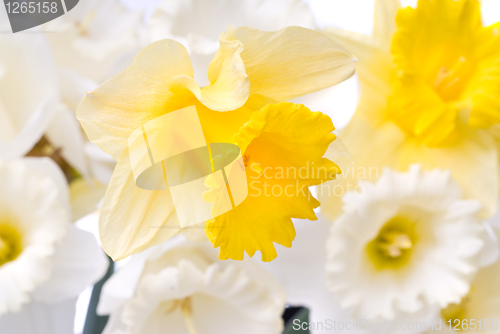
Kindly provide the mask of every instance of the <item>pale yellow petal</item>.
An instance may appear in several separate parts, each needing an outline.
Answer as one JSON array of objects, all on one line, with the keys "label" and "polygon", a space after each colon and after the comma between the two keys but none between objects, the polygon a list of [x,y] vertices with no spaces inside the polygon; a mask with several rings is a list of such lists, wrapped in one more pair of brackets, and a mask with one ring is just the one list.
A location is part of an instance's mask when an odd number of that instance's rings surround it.
[{"label": "pale yellow petal", "polygon": [[336,219],[342,212],[342,205],[341,198],[349,191],[363,191],[359,186],[359,181],[376,181],[381,174],[384,167],[394,167],[398,165],[402,148],[405,144],[406,136],[393,122],[385,122],[377,127],[373,125],[373,120],[359,111],[344,130],[340,132],[338,136],[348,153],[340,151],[336,152],[330,152],[327,156],[335,161],[342,171],[336,180],[330,181],[318,186],[317,192],[321,207],[321,213],[331,220]]},{"label": "pale yellow petal", "polygon": [[415,162],[420,162],[424,168],[429,169],[433,168],[450,169],[453,177],[462,188],[466,198],[473,198],[477,199],[482,203],[483,207],[480,213],[483,218],[487,218],[496,212],[498,203],[499,183],[498,172],[499,168],[498,163],[498,150],[495,141],[486,130],[469,130],[461,134],[462,136],[457,144],[451,147],[433,149],[423,146],[412,146],[410,142],[403,152],[412,153],[407,155],[404,160],[400,161],[401,165],[405,166]]},{"label": "pale yellow petal", "polygon": [[288,27],[275,32],[268,32],[242,27],[233,30],[232,35],[239,41],[243,43],[244,47],[241,57],[245,65],[247,74],[250,80],[250,93],[263,95],[278,101],[284,101],[332,86],[354,75],[354,57],[332,39],[317,31],[299,27]]},{"label": "pale yellow petal", "polygon": [[400,0],[376,0],[374,10],[374,17],[373,36],[374,40],[383,50],[390,51],[390,47],[393,35],[396,29],[396,16],[398,11],[401,7]]},{"label": "pale yellow petal", "polygon": [[168,89],[170,80],[179,74],[192,78],[194,73],[186,50],[180,43],[170,40],[163,40],[154,43],[142,50],[137,56],[134,62],[128,69],[107,81],[83,99],[77,110],[77,116],[90,140],[97,145],[105,152],[113,156],[116,161],[126,147],[130,133],[143,124],[148,121],[180,107],[172,101],[172,94]]},{"label": "pale yellow petal", "polygon": [[[220,106],[212,106],[206,105],[211,109],[220,111],[231,110],[241,107],[246,101],[249,95],[250,89],[250,84],[241,55],[243,48],[243,44],[228,33],[223,33],[220,37],[220,48],[209,65],[208,77],[211,84],[201,90],[207,95],[212,95]],[[226,92],[231,94],[229,101],[225,102],[226,98]],[[222,104],[229,103],[226,105]]]},{"label": "pale yellow petal", "polygon": [[495,142],[497,150],[497,157],[498,161],[497,161],[499,168],[497,174],[498,172],[498,178],[500,181],[500,124],[496,124],[496,125],[491,126],[488,130]]},{"label": "pale yellow petal", "polygon": [[498,166],[498,151],[495,141],[486,130],[469,130],[462,133],[455,145],[443,148],[430,148],[414,140],[409,139],[399,127],[393,123],[388,121],[374,127],[371,120],[362,114],[356,114],[352,121],[339,136],[349,153],[350,157],[338,157],[335,161],[343,170],[338,179],[327,183],[318,189],[318,197],[321,203],[322,212],[331,219],[335,218],[341,213],[342,207],[340,199],[347,191],[353,191],[361,180],[375,181],[381,173],[383,168],[387,167],[400,171],[407,171],[410,164],[419,163],[426,170],[437,168],[451,171],[452,176],[464,191],[464,197],[478,199],[484,205],[480,215],[485,219],[495,213],[498,202],[499,183]]},{"label": "pale yellow petal", "polygon": [[193,93],[199,101],[211,110],[224,111],[234,110],[242,106],[248,98],[250,90],[250,83],[247,75],[245,71],[245,66],[240,55],[243,49],[242,43],[238,41],[230,33],[223,33],[220,38],[220,48],[210,64],[208,74],[211,85],[200,88],[193,78],[185,75],[174,78],[170,85],[170,91],[177,93],[182,93],[182,89],[186,89]]},{"label": "pale yellow petal", "polygon": [[128,148],[122,154],[115,169],[103,201],[99,222],[99,231],[103,249],[116,261],[165,241],[181,231],[169,190],[155,191],[139,189],[135,183],[130,165]]},{"label": "pale yellow petal", "polygon": [[325,28],[324,33],[332,38],[352,53],[357,58],[356,67],[357,74],[360,81],[362,94],[360,103],[357,112],[362,112],[369,116],[375,123],[380,122],[384,115],[383,111],[387,108],[387,100],[392,91],[391,84],[391,77],[393,74],[393,66],[392,57],[389,51],[385,51],[375,45],[372,39],[368,36],[343,30],[332,28]]}]

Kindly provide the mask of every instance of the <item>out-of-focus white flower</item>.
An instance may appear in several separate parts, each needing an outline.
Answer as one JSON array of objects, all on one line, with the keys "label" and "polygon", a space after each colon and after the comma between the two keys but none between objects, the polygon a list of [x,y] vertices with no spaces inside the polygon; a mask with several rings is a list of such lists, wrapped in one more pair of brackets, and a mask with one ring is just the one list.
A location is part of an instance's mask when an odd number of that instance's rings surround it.
[{"label": "out-of-focus white flower", "polygon": [[[72,321],[62,321],[60,325],[50,321],[50,315],[45,323],[38,323],[39,317],[48,312],[60,310],[66,315],[75,311],[68,308],[68,304],[73,307],[79,293],[102,276],[106,270],[107,262],[105,255],[91,234],[80,230],[71,225],[69,198],[65,179],[57,165],[47,158],[27,158],[10,162],[0,162],[0,328],[10,334],[45,333],[68,333],[72,328]],[[66,303],[64,307],[56,306],[60,303]],[[39,326],[53,326],[51,329]],[[33,318],[32,322],[26,321]]]},{"label": "out-of-focus white flower", "polygon": [[153,14],[150,30],[153,41],[174,37],[192,52],[208,54],[209,52],[215,54],[219,47],[219,36],[221,31],[225,31],[231,27],[247,26],[251,28],[267,31],[275,31],[285,27],[293,25],[313,29],[315,28],[314,20],[306,4],[300,0],[244,0],[240,1],[224,0],[163,0]]},{"label": "out-of-focus white flower", "polygon": [[112,314],[104,333],[151,334],[161,334],[167,332],[182,334],[225,333],[229,334],[282,333],[283,327],[281,316],[285,306],[285,298],[282,289],[274,279],[258,265],[251,261],[237,262],[224,262],[217,260],[217,255],[208,243],[195,243],[187,242],[181,237],[154,247],[134,257],[106,283],[102,293],[98,311],[103,314]]},{"label": "out-of-focus white flower", "polygon": [[209,84],[206,73],[209,64],[219,48],[219,36],[221,31],[242,26],[268,31],[275,31],[288,26],[300,26],[311,29],[315,28],[313,18],[306,4],[300,0],[278,0],[274,1],[264,0],[243,0],[239,1],[223,0],[163,0],[154,11],[149,24],[150,37],[152,42],[167,38],[172,38],[182,43],[188,50],[195,75],[195,79],[202,87]]},{"label": "out-of-focus white flower", "polygon": [[50,32],[57,32],[47,34],[54,51],[56,61],[58,65],[71,68],[80,74],[95,81],[99,84],[128,66],[142,46],[141,31],[145,29],[143,17],[143,13],[139,11],[132,11],[123,5],[117,0],[87,0],[78,2],[76,7],[63,16],[44,25],[43,30]]},{"label": "out-of-focus white flower", "polygon": [[75,308],[76,298],[72,298],[61,302],[55,303],[32,302],[26,305],[18,312],[6,314],[0,318],[0,327],[5,334],[72,334],[75,315]]},{"label": "out-of-focus white flower", "polygon": [[[327,320],[345,324],[353,322],[348,310],[343,309],[335,299],[334,294],[326,288],[325,269],[326,257],[325,246],[331,224],[320,216],[317,221],[299,220],[294,220],[294,224],[297,235],[291,248],[277,247],[278,258],[270,262],[262,263],[263,267],[275,277],[285,290],[288,303],[293,306],[303,306],[309,308],[309,322],[316,324],[323,324],[321,328],[310,329],[311,334],[322,333],[328,333],[332,331],[324,327]],[[357,330],[352,328],[348,331],[344,327],[345,333],[363,333],[362,329]],[[344,332],[338,329],[334,333]]]},{"label": "out-of-focus white flower", "polygon": [[69,70],[63,69],[55,69],[51,75],[58,80],[58,85],[60,102],[55,114],[46,130],[46,137],[53,149],[59,149],[61,155],[69,165],[70,165],[82,175],[88,179],[90,175],[89,168],[90,159],[86,157],[84,149],[85,141],[85,135],[78,122],[75,114],[76,106],[83,97],[86,91],[93,89],[97,85]]},{"label": "out-of-focus white flower", "polygon": [[40,34],[24,34],[12,36],[7,34],[1,34],[0,40],[0,159],[9,160],[21,157],[28,153],[45,134],[53,149],[60,149],[60,154],[73,168],[86,177],[93,176],[103,183],[108,182],[114,165],[111,158],[104,162],[102,154],[97,156],[94,149],[85,146],[93,146],[85,139],[83,131],[75,116],[76,105],[85,96],[85,92],[94,89],[97,85],[90,81],[67,69],[57,69],[50,46],[45,37]]},{"label": "out-of-focus white flower", "polygon": [[500,321],[499,317],[500,313],[500,260],[488,267],[480,269],[471,284],[471,288],[468,294],[458,303],[451,304],[440,311],[441,325],[441,330],[445,333],[456,333],[456,330],[461,330],[461,332],[472,333],[479,331],[486,333],[497,333],[500,329]]},{"label": "out-of-focus white flower", "polygon": [[451,179],[448,171],[435,170],[422,173],[418,165],[412,165],[407,173],[399,173],[386,169],[376,183],[360,182],[362,193],[350,192],[343,196],[344,213],[333,223],[327,245],[327,283],[343,307],[352,308],[356,317],[368,319],[398,319],[406,314],[421,312],[429,314],[452,303],[457,303],[469,292],[470,282],[481,265],[491,263],[491,257],[497,244],[492,242],[484,226],[476,217],[481,205],[477,200],[461,200],[462,192],[458,185]]},{"label": "out-of-focus white flower", "polygon": [[108,184],[116,162],[112,158],[112,157],[104,153],[94,144],[89,141],[76,118],[76,108],[78,104],[87,93],[95,89],[98,85],[89,79],[68,68],[59,68],[57,74],[59,81],[60,95],[62,106],[59,110],[47,130],[47,136],[53,146],[57,148],[61,148],[61,153],[65,160],[89,181],[94,179],[103,184]]},{"label": "out-of-focus white flower", "polygon": [[57,111],[59,97],[55,65],[49,45],[44,36],[35,34],[22,34],[18,35],[0,34],[0,159],[12,159],[26,155],[40,139],[45,132]]}]

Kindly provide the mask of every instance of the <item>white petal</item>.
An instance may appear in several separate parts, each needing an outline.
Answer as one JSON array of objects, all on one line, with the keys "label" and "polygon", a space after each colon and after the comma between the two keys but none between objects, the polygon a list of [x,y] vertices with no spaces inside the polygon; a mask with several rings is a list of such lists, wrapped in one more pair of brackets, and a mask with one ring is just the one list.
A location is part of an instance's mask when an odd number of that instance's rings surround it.
[{"label": "white petal", "polygon": [[144,268],[145,262],[145,258],[132,257],[128,264],[117,272],[105,283],[101,294],[100,301],[98,306],[97,313],[103,315],[109,314],[117,310],[122,307],[124,302],[129,299],[132,298],[138,282]]},{"label": "white petal", "polygon": [[33,158],[29,157],[22,160],[23,164],[28,168],[30,172],[36,175],[41,178],[49,178],[56,186],[59,193],[58,196],[58,201],[62,204],[67,208],[69,208],[69,194],[68,185],[65,177],[60,168],[49,158]]},{"label": "white petal", "polygon": [[49,280],[37,288],[33,294],[34,299],[41,302],[53,303],[62,301],[66,299],[75,298],[88,286],[93,284],[99,280],[103,276],[107,269],[108,264],[107,257],[97,243],[93,235],[89,233],[70,226],[68,232],[61,245],[59,245],[53,257],[53,268]]},{"label": "white petal", "polygon": [[217,42],[220,33],[231,27],[247,26],[264,31],[275,31],[288,26],[300,26],[315,29],[314,21],[306,4],[299,0],[276,0],[272,1],[260,0],[242,0],[238,1],[226,0],[175,0],[173,1],[164,1],[160,10],[153,15],[162,17],[163,7],[175,8],[175,14],[170,19],[170,23],[163,15],[163,26],[155,22],[153,29],[164,30],[162,38],[167,38],[175,36],[186,38],[190,34],[201,36]]},{"label": "white petal", "polygon": [[[5,71],[0,82],[0,116],[1,120],[9,119],[9,133],[0,133],[0,157],[4,159],[12,159],[26,154],[40,138],[48,125],[54,111],[57,106],[54,102],[58,100],[58,91],[57,81],[54,75],[56,70],[50,47],[44,35],[40,34],[26,34],[13,36],[6,34],[1,34],[0,41],[2,48],[0,55],[0,62]],[[6,127],[3,123],[2,130]]]},{"label": "white petal", "polygon": [[66,334],[73,333],[73,327],[75,315],[75,307],[76,299],[73,298],[60,303],[50,304],[35,302],[30,303],[24,306],[20,312],[8,314],[0,317],[0,328],[2,328],[2,333],[9,334]]},{"label": "white petal", "polygon": [[52,265],[52,257],[56,247],[56,243],[63,238],[69,225],[70,215],[68,203],[61,199],[61,192],[53,178],[39,176],[45,171],[50,170],[51,163],[41,158],[37,165],[41,168],[34,174],[27,165],[34,165],[22,160],[9,163],[0,163],[0,211],[1,219],[7,219],[21,234],[23,241],[23,250],[16,259],[0,266],[0,314],[11,311],[19,310],[21,306],[30,300],[30,293],[37,287],[49,279]]},{"label": "white petal", "polygon": [[131,12],[116,0],[89,0],[80,3],[72,10],[63,16],[44,25],[45,31],[57,31],[58,33],[46,34],[52,46],[55,57],[58,64],[72,69],[95,82],[100,83],[121,71],[116,65],[131,52],[130,64],[134,55],[141,49],[136,31],[142,24],[141,20],[142,16],[140,12]]},{"label": "white petal", "polygon": [[[32,148],[40,139],[54,116],[56,108],[56,104],[51,96],[43,100],[33,111],[32,115],[20,129],[14,137],[0,143],[0,157],[5,160],[9,160],[21,157],[29,152]],[[2,108],[0,105],[0,113],[5,112],[1,110]]]},{"label": "white petal", "polygon": [[281,247],[277,249],[278,257],[271,262],[262,264],[277,280],[285,288],[287,301],[291,306],[304,306],[310,309],[309,320],[315,322],[323,322],[327,319],[332,319],[346,323],[351,321],[350,312],[342,308],[335,298],[334,294],[326,288],[325,268],[326,258],[326,244],[330,223],[321,219],[317,221],[293,220],[297,235],[290,249]]},{"label": "white petal", "polygon": [[482,239],[483,239],[485,243],[483,248],[481,250],[479,257],[479,266],[484,267],[490,266],[499,260],[500,250],[499,242],[497,237],[494,231],[488,222],[483,222],[484,230]]},{"label": "white petal", "polygon": [[[150,249],[144,253],[137,255],[116,274],[106,283],[100,308],[111,310],[111,320],[104,333],[138,333],[161,334],[166,331],[174,333],[187,333],[185,320],[178,305],[170,310],[175,301],[190,298],[192,305],[192,321],[199,334],[216,332],[223,334],[236,332],[246,334],[263,333],[276,334],[282,331],[282,321],[280,317],[284,307],[285,299],[280,287],[271,277],[260,268],[251,263],[233,263],[221,262],[216,259],[216,253],[208,243],[191,243],[178,236],[173,242],[166,242]],[[139,281],[137,272],[141,272]]]},{"label": "white petal", "polygon": [[[408,172],[399,173],[386,168],[376,183],[362,183],[364,190],[361,194],[349,193],[343,199],[346,203],[344,212],[332,225],[328,241],[327,280],[329,289],[335,293],[341,305],[346,308],[353,307],[355,316],[363,318],[384,319],[400,321],[403,314],[421,312],[423,316],[439,308],[443,308],[452,303],[457,303],[468,293],[471,280],[479,268],[479,258],[489,259],[489,252],[480,253],[487,241],[486,235],[478,217],[481,206],[477,200],[461,200],[461,188],[452,180],[450,171],[437,170],[424,171],[417,165],[412,165]],[[409,260],[400,269],[377,269],[366,253],[367,244],[375,238],[385,224],[395,216],[401,216],[415,222],[416,241]]]},{"label": "white petal", "polygon": [[82,175],[85,177],[89,176],[88,168],[84,153],[84,141],[81,127],[76,118],[75,113],[62,106],[58,110],[47,129],[46,134],[47,138],[54,148],[61,149],[61,154],[66,161]]},{"label": "white petal", "polygon": [[79,74],[75,71],[69,68],[58,68],[58,74],[61,96],[62,101],[65,103],[70,110],[76,111],[76,107],[83,98],[87,92],[90,92],[99,86],[97,83]]},{"label": "white petal", "polygon": [[91,175],[102,184],[109,184],[114,168],[116,164],[115,160],[109,155],[105,153],[101,150],[93,143],[87,142],[84,147],[85,153],[89,162]]}]

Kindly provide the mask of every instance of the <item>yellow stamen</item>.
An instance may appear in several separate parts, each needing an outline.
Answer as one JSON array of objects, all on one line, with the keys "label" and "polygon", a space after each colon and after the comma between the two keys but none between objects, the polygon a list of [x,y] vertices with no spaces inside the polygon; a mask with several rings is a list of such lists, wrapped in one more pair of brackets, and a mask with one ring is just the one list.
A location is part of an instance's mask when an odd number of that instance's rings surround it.
[{"label": "yellow stamen", "polygon": [[396,269],[406,264],[409,260],[413,248],[416,241],[415,224],[407,219],[402,217],[394,217],[385,224],[381,229],[377,237],[368,243],[366,249],[369,258],[375,265],[376,269]]},{"label": "yellow stamen", "polygon": [[405,234],[399,234],[395,233],[392,242],[384,246],[387,250],[388,255],[395,258],[401,256],[403,250],[407,249],[411,249],[413,245],[409,236]]},{"label": "yellow stamen", "polygon": [[189,333],[190,334],[197,334],[192,316],[192,309],[191,302],[190,298],[186,298],[181,301],[181,309],[186,326]]},{"label": "yellow stamen", "polygon": [[95,17],[96,16],[96,12],[95,11],[91,11],[82,22],[76,22],[75,24],[78,30],[80,35],[84,37],[88,36],[88,28]]},{"label": "yellow stamen", "polygon": [[172,313],[174,311],[179,307],[180,307],[186,326],[187,330],[188,330],[189,334],[197,334],[197,333],[192,316],[192,309],[191,300],[189,297],[181,300],[174,300],[171,306],[166,312],[168,314]]}]

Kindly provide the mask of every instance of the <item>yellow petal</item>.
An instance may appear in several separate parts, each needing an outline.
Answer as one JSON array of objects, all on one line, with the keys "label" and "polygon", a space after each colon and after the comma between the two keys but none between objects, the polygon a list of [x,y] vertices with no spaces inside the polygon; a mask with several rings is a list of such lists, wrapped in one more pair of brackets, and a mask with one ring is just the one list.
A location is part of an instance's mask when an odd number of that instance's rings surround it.
[{"label": "yellow petal", "polygon": [[252,257],[257,250],[261,251],[263,261],[270,261],[276,257],[274,242],[290,248],[295,235],[292,218],[316,220],[314,210],[319,204],[309,191],[307,187],[335,178],[340,171],[334,163],[322,157],[335,137],[332,133],[334,127],[329,117],[319,112],[312,112],[304,106],[291,103],[280,103],[267,106],[253,114],[251,118],[234,138],[244,155],[249,191],[248,197],[236,208],[206,223],[205,227],[207,235],[215,247],[220,247],[219,259],[229,259],[242,260],[245,252]]},{"label": "yellow petal", "polygon": [[220,38],[220,48],[210,64],[208,74],[211,84],[206,87],[200,88],[193,78],[186,75],[176,77],[170,84],[170,90],[175,93],[182,93],[182,89],[186,89],[193,93],[201,103],[210,109],[220,111],[234,110],[242,106],[246,101],[249,95],[250,89],[250,83],[247,75],[245,71],[245,66],[240,55],[243,49],[242,43],[237,41],[230,33],[223,33]]},{"label": "yellow petal", "polygon": [[288,27],[275,32],[267,32],[243,27],[233,30],[232,35],[245,46],[241,54],[251,85],[250,90],[251,94],[259,94],[278,101],[285,101],[332,86],[354,75],[354,60],[352,55],[330,38],[319,32],[301,27]]},{"label": "yellow petal", "polygon": [[154,43],[142,50],[128,69],[107,81],[83,99],[77,110],[77,116],[90,140],[97,145],[105,152],[113,156],[117,161],[126,147],[130,133],[146,122],[168,112],[182,108],[172,102],[172,93],[168,90],[169,83],[176,75],[183,75],[192,78],[194,73],[186,50],[180,43],[170,40],[163,40]]},{"label": "yellow petal", "polygon": [[457,128],[459,116],[459,110],[443,101],[430,87],[417,81],[413,82],[408,82],[402,85],[394,84],[394,93],[389,102],[388,117],[409,134],[414,136],[430,147],[436,147],[453,144],[459,134]]},{"label": "yellow petal", "polygon": [[[457,134],[454,128],[467,127],[486,128],[500,121],[497,110],[500,105],[496,100],[500,86],[498,56],[498,29],[481,27],[480,3],[476,0],[419,1],[417,8],[407,8],[399,12],[397,18],[398,31],[394,34],[392,49],[397,74],[393,99],[397,103],[388,116],[410,135],[419,138],[428,146],[444,146],[456,139]],[[408,110],[403,113],[399,112],[403,108]]]},{"label": "yellow petal", "polygon": [[103,249],[115,260],[120,260],[132,254],[137,253],[166,240],[180,232],[180,227],[169,190],[158,191],[144,190],[137,187],[131,169],[128,148],[122,154],[119,159],[103,201],[99,222],[99,231]]},{"label": "yellow petal", "polygon": [[498,60],[500,56],[500,22],[480,30],[477,45],[475,49],[475,57],[478,61],[475,72],[470,81],[463,95],[467,97],[464,106],[471,108],[469,123],[472,127],[479,128],[487,128],[494,124],[500,123],[500,101],[499,97],[500,91],[500,63]]},{"label": "yellow petal", "polygon": [[393,35],[396,29],[396,15],[401,6],[400,0],[375,0],[374,15],[373,37],[376,43],[384,50],[389,51]]},{"label": "yellow petal", "polygon": [[[398,29],[393,38],[392,51],[396,65],[402,74],[418,76],[423,81],[438,90],[445,100],[450,100],[453,95],[457,95],[469,77],[474,60],[471,53],[475,47],[476,33],[482,27],[478,0],[466,0],[456,1],[452,0],[430,1],[418,1],[417,8],[408,7],[398,12],[397,19]],[[449,75],[449,81],[443,79],[444,73]],[[455,76],[460,77],[455,80]]]}]

